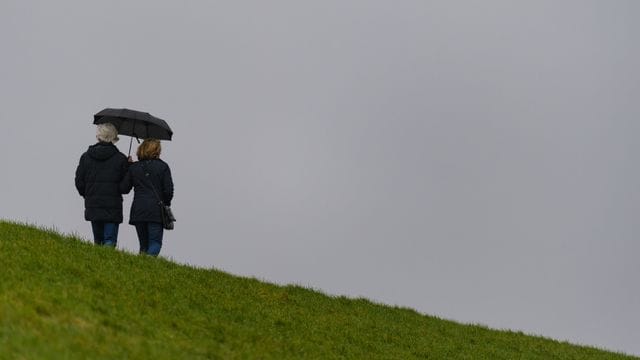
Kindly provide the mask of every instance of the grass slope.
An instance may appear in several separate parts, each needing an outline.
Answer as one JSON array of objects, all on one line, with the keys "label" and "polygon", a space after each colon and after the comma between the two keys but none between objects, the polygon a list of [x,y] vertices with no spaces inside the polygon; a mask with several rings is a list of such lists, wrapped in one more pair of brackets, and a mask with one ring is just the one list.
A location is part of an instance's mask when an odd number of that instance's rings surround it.
[{"label": "grass slope", "polygon": [[95,246],[76,239],[22,225],[0,221],[0,359],[46,359],[125,358],[185,359],[348,358],[375,359],[632,359],[626,356],[515,333],[459,324],[419,314],[412,310],[379,305],[363,299],[336,298],[296,286],[277,286],[250,279],[237,277],[218,271],[193,268],[176,264],[166,260],[134,255]]}]

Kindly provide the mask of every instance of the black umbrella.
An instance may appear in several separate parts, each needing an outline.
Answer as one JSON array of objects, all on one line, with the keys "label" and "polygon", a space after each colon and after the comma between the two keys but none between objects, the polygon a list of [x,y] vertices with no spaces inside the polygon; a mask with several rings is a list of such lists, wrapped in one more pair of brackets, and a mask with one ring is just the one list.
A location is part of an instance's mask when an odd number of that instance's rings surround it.
[{"label": "black umbrella", "polygon": [[173,133],[166,121],[153,116],[148,113],[124,108],[120,109],[110,108],[106,108],[94,115],[94,124],[112,123],[118,129],[118,133],[122,135],[132,136],[129,149],[130,154],[133,137],[146,139],[147,138],[153,138],[163,140],[171,140]]}]

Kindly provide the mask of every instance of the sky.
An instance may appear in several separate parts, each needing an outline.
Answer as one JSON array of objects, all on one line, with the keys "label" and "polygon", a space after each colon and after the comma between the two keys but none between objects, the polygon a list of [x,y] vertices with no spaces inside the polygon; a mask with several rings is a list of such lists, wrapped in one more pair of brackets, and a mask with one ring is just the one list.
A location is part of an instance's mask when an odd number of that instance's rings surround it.
[{"label": "sky", "polygon": [[[91,239],[90,225],[83,219],[83,202],[72,184],[79,157],[96,139],[91,115],[106,107],[124,107],[146,111],[166,120],[174,131],[173,141],[163,143],[162,158],[169,163],[174,177],[176,230],[166,233],[161,255],[179,262],[283,284],[299,284],[334,295],[362,297],[461,322],[513,330],[640,355],[640,260],[640,170],[637,165],[640,104],[640,40],[640,2],[630,0],[448,1],[323,0],[319,1],[36,1],[0,1],[0,123],[3,137],[0,147],[0,218],[31,222]],[[137,252],[137,237],[126,215],[117,246],[125,251]],[[118,147],[127,154],[130,139],[122,135]],[[131,196],[125,198],[125,214],[129,211]]]}]

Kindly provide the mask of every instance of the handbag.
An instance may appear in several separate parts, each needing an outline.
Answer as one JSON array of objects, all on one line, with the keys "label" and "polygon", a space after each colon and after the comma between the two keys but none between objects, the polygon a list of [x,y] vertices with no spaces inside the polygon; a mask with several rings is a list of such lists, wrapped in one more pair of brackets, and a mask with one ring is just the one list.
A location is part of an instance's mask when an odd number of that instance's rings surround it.
[{"label": "handbag", "polygon": [[172,210],[170,206],[164,205],[161,201],[162,215],[163,223],[163,227],[168,230],[173,230],[174,228],[174,223],[176,220],[173,214]]},{"label": "handbag", "polygon": [[[167,230],[173,230],[176,219],[174,215],[170,206],[164,204],[158,193],[155,188],[151,179],[148,179],[152,190],[157,200],[161,210],[163,228]],[[149,172],[144,163],[142,163],[143,168],[145,172],[145,176],[147,179],[150,175]]]}]

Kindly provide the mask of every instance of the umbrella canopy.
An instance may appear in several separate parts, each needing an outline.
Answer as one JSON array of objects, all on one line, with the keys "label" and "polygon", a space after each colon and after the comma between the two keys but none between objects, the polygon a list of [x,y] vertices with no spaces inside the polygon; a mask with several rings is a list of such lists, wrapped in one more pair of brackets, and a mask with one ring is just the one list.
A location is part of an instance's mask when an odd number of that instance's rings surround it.
[{"label": "umbrella canopy", "polygon": [[163,120],[153,116],[148,113],[124,108],[120,109],[110,108],[106,108],[94,115],[94,124],[112,123],[118,130],[119,134],[143,139],[152,138],[163,140],[171,140],[173,132],[167,123]]}]

